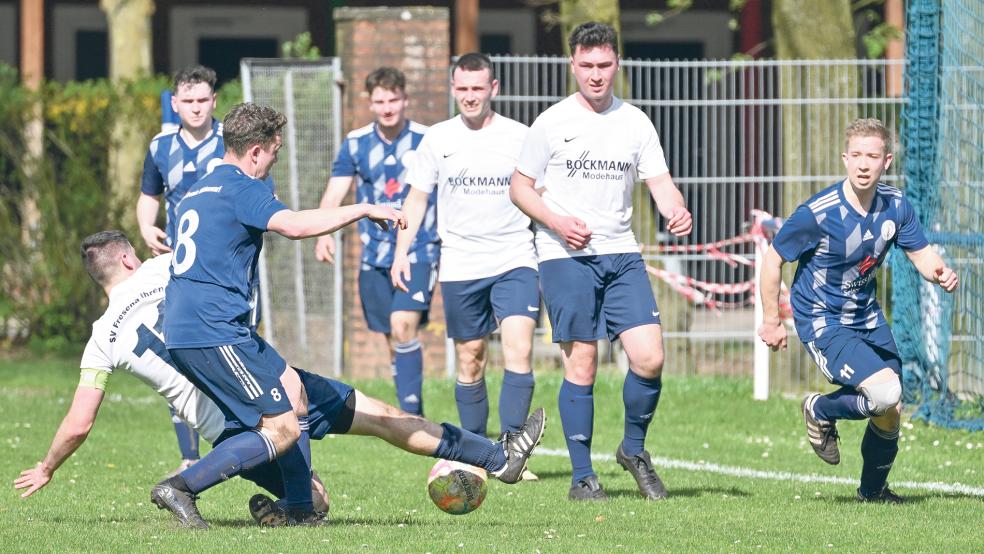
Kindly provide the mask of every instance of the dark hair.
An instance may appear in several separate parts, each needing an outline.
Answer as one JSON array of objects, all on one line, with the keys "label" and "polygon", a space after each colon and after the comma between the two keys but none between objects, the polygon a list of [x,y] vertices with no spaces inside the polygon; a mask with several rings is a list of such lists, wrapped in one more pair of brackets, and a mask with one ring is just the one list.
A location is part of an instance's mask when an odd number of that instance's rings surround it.
[{"label": "dark hair", "polygon": [[226,150],[234,153],[238,156],[243,156],[251,146],[258,145],[265,148],[274,143],[286,123],[286,117],[274,109],[249,102],[245,102],[234,106],[225,117],[223,123],[223,139]]},{"label": "dark hair", "polygon": [[214,91],[217,78],[214,70],[210,68],[200,65],[186,67],[175,73],[173,81],[174,93],[177,93],[180,86],[185,85],[194,85],[200,83],[206,83]]},{"label": "dark hair", "polygon": [[365,82],[366,92],[371,95],[373,90],[378,87],[391,91],[396,91],[405,92],[406,88],[406,79],[404,74],[400,70],[390,67],[380,67],[371,72],[366,78]]},{"label": "dark hair", "polygon": [[490,59],[487,55],[480,53],[475,52],[471,53],[467,53],[459,57],[453,65],[451,70],[452,78],[455,71],[459,69],[466,71],[480,71],[484,69],[488,69],[490,82],[495,79],[494,69]]},{"label": "dark hair", "polygon": [[81,245],[80,251],[83,264],[87,272],[94,281],[101,286],[105,285],[116,272],[116,268],[113,262],[115,257],[120,251],[133,248],[123,232],[116,230],[108,230],[96,233],[85,238]]},{"label": "dark hair", "polygon": [[603,23],[593,22],[588,22],[580,25],[573,30],[568,40],[571,56],[575,53],[578,46],[587,49],[605,45],[609,45],[614,52],[618,55],[618,37],[615,29],[611,26]]}]

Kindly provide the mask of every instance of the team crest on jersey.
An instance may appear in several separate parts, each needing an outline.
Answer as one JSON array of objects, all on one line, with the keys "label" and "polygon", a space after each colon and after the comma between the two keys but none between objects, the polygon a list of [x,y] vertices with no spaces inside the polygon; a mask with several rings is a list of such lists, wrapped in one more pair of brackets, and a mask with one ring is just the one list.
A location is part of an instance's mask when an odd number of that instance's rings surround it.
[{"label": "team crest on jersey", "polygon": [[882,239],[886,241],[890,240],[895,235],[896,231],[896,227],[894,222],[890,220],[886,220],[882,225],[880,233]]}]

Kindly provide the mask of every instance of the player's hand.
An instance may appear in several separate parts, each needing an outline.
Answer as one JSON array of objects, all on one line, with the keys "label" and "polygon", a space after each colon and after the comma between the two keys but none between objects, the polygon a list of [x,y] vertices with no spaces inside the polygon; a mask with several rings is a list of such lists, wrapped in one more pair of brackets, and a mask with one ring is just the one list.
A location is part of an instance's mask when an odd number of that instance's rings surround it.
[{"label": "player's hand", "polygon": [[549,227],[570,247],[575,250],[583,249],[591,241],[592,232],[582,220],[572,216],[557,216]]},{"label": "player's hand", "polygon": [[667,223],[667,231],[675,236],[679,237],[687,235],[692,231],[692,216],[685,206],[677,206],[672,210]]},{"label": "player's hand", "polygon": [[785,350],[787,346],[787,332],[782,322],[774,324],[766,322],[758,328],[758,336],[774,351]]},{"label": "player's hand", "polygon": [[315,246],[315,256],[318,261],[325,262],[330,264],[334,263],[334,257],[336,250],[336,243],[332,235],[328,234],[329,235],[323,235],[317,238]]},{"label": "player's hand", "polygon": [[154,256],[173,251],[165,243],[167,236],[164,231],[152,225],[140,227],[141,236]]},{"label": "player's hand", "polygon": [[959,281],[957,274],[950,268],[946,266],[936,268],[935,272],[937,283],[947,292],[952,292],[957,288]]},{"label": "player's hand", "polygon": [[368,207],[367,217],[386,231],[391,223],[397,229],[407,229],[407,219],[404,213],[399,210],[385,206],[370,204]]},{"label": "player's hand", "polygon": [[35,467],[22,471],[19,476],[14,482],[15,489],[28,489],[21,494],[21,498],[26,498],[42,488],[51,480],[52,474],[45,467],[39,461]]},{"label": "player's hand", "polygon": [[390,273],[393,286],[405,292],[409,292],[407,284],[411,279],[411,268],[408,256],[397,254],[394,258]]}]

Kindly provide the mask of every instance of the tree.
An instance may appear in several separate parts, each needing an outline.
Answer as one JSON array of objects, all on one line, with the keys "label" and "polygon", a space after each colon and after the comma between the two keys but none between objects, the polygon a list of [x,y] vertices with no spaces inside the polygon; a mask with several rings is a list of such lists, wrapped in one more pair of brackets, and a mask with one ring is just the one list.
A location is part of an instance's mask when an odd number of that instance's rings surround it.
[{"label": "tree", "polygon": [[[151,46],[152,37],[150,19],[155,10],[154,0],[100,0],[100,7],[106,14],[109,31],[110,78],[115,84],[150,75],[152,71]],[[136,127],[129,124],[127,117],[118,117],[114,125],[110,155],[110,177],[112,184],[112,196],[109,207],[121,218],[120,226],[130,229],[135,228],[135,208],[138,191],[137,184],[148,137],[142,135]]]}]

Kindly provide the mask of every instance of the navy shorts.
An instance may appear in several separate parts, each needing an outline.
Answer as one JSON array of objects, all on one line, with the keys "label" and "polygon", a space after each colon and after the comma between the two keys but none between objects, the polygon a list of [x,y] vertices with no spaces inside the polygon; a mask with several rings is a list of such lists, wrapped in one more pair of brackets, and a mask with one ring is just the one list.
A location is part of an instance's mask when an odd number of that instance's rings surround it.
[{"label": "navy shorts", "polygon": [[205,394],[215,402],[225,416],[227,427],[256,428],[264,415],[274,415],[292,411],[291,405],[279,379],[286,368],[286,361],[258,335],[253,334],[248,342],[213,347],[168,349],[177,369]]},{"label": "navy shorts", "polygon": [[660,324],[659,312],[645,266],[640,253],[627,253],[576,257],[549,260],[539,264],[540,281],[553,332],[553,342],[591,341],[607,338],[613,340],[624,331],[641,325]]},{"label": "navy shorts", "polygon": [[523,315],[538,321],[540,302],[537,272],[531,268],[520,267],[492,277],[470,280],[441,282],[448,337],[461,340],[469,340],[484,337],[491,333],[503,319],[510,316]]},{"label": "navy shorts", "polygon": [[411,278],[408,284],[409,292],[402,291],[393,286],[390,274],[390,268],[383,268],[362,264],[359,276],[359,290],[361,303],[368,328],[373,331],[387,334],[391,334],[390,313],[397,311],[421,311],[421,327],[427,323],[429,310],[437,275],[436,265],[429,263],[411,264]]},{"label": "navy shorts", "polygon": [[310,439],[319,440],[329,433],[344,434],[348,432],[354,416],[354,389],[349,385],[339,381],[317,375],[298,368],[294,368],[298,374],[307,394],[308,402],[308,421]]},{"label": "navy shorts", "polygon": [[826,327],[815,340],[803,343],[807,351],[829,382],[857,389],[865,379],[885,368],[890,368],[901,377],[901,362],[891,330],[886,324],[870,330],[859,330],[838,326]]}]

